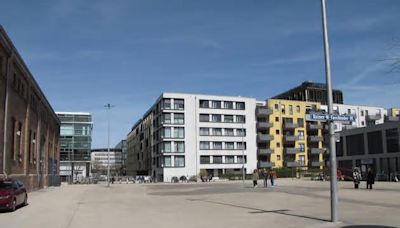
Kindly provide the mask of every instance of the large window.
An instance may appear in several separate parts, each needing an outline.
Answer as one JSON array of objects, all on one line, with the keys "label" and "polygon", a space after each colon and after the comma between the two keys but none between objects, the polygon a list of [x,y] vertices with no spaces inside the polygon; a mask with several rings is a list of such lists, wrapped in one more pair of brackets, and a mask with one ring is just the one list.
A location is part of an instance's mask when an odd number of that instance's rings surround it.
[{"label": "large window", "polygon": [[234,156],[225,156],[225,163],[229,164],[233,164],[234,162]]},{"label": "large window", "polygon": [[229,150],[233,150],[234,148],[234,142],[225,142],[225,149]]},{"label": "large window", "polygon": [[171,124],[171,114],[169,113],[164,113],[162,116],[162,122],[166,124]]},{"label": "large window", "polygon": [[378,154],[383,153],[382,133],[382,131],[375,131],[373,132],[369,132],[368,135],[368,150],[369,154]]},{"label": "large window", "polygon": [[212,108],[217,109],[221,109],[221,101],[212,101]]},{"label": "large window", "polygon": [[207,100],[200,100],[200,108],[209,108],[209,101]]},{"label": "large window", "polygon": [[246,136],[246,129],[236,129],[236,132],[237,136]]},{"label": "large window", "polygon": [[60,135],[65,136],[72,136],[74,133],[74,128],[72,124],[62,124],[60,127]]},{"label": "large window", "polygon": [[225,133],[225,136],[234,136],[234,129],[230,128],[226,128],[224,129]]},{"label": "large window", "polygon": [[237,142],[237,149],[240,150],[238,149],[243,150],[244,149],[245,151],[246,147],[246,142]]},{"label": "large window", "polygon": [[219,114],[213,114],[212,117],[212,122],[221,122],[222,120],[221,115]]},{"label": "large window", "polygon": [[245,110],[245,103],[243,102],[236,102],[236,109],[239,110]]},{"label": "large window", "polygon": [[210,143],[207,141],[201,141],[200,144],[200,150],[206,150],[210,149]]},{"label": "large window", "polygon": [[175,156],[174,159],[174,167],[184,167],[185,165],[185,157],[183,156]]},{"label": "large window", "polygon": [[361,155],[365,154],[364,147],[364,139],[363,134],[358,134],[354,135],[346,136],[346,140],[347,154],[348,156],[357,155]]},{"label": "large window", "polygon": [[172,166],[171,161],[171,156],[165,156],[163,157],[164,161],[163,160],[164,167],[171,167]]},{"label": "large window", "polygon": [[227,109],[233,109],[233,102],[231,101],[224,101],[224,108]]},{"label": "large window", "polygon": [[[247,157],[246,156],[237,156],[237,163],[241,164],[246,163],[247,163]],[[243,162],[243,157],[244,157],[244,161]]]},{"label": "large window", "polygon": [[182,113],[174,113],[174,124],[184,124],[184,114]]},{"label": "large window", "polygon": [[234,122],[234,118],[233,115],[224,115],[224,122],[230,123]]},{"label": "large window", "polygon": [[222,156],[213,156],[213,163],[216,164],[222,164]]},{"label": "large window", "polygon": [[210,156],[200,156],[200,164],[210,164]]},{"label": "large window", "polygon": [[208,136],[210,131],[209,132],[209,128],[200,128],[200,136]]},{"label": "large window", "polygon": [[171,100],[169,99],[163,99],[162,104],[162,108],[165,109],[171,109]]},{"label": "large window", "polygon": [[170,127],[166,127],[162,129],[161,134],[162,138],[171,138],[171,129]]},{"label": "large window", "polygon": [[222,136],[222,128],[213,128],[212,131],[214,136]]},{"label": "large window", "polygon": [[182,127],[175,127],[174,130],[174,138],[184,138],[184,128]]},{"label": "large window", "polygon": [[222,150],[222,142],[213,142],[213,149],[216,150]]},{"label": "large window", "polygon": [[239,123],[245,123],[245,116],[243,115],[237,115],[236,118],[236,122]]},{"label": "large window", "polygon": [[200,114],[200,122],[209,122],[209,115],[207,114]]},{"label": "large window", "polygon": [[399,133],[397,128],[392,128],[394,129],[387,129],[386,131],[386,135],[387,151],[388,153],[399,152],[400,148],[399,147]]},{"label": "large window", "polygon": [[184,100],[182,99],[174,99],[174,109],[177,110],[184,110]]},{"label": "large window", "polygon": [[176,152],[183,153],[185,149],[184,142],[175,142],[173,143],[174,145],[174,152]]},{"label": "large window", "polygon": [[168,153],[171,152],[171,142],[163,142],[162,145],[162,152]]}]

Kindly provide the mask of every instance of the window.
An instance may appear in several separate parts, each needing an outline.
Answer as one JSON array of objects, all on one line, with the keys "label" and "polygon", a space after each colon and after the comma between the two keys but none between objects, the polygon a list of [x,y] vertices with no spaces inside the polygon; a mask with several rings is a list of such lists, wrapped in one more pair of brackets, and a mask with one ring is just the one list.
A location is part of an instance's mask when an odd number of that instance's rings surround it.
[{"label": "window", "polygon": [[222,156],[213,156],[213,163],[216,164],[222,164]]},{"label": "window", "polygon": [[184,138],[184,128],[182,127],[175,127],[174,130],[174,138]]},{"label": "window", "polygon": [[347,109],[347,114],[351,114],[351,109]]},{"label": "window", "polygon": [[162,152],[168,153],[171,152],[171,142],[163,142],[162,145]]},{"label": "window", "polygon": [[184,100],[182,99],[175,99],[174,102],[174,109],[177,110],[184,110]]},{"label": "window", "polygon": [[280,143],[278,141],[276,144],[277,149],[278,148],[280,148]]},{"label": "window", "polygon": [[213,128],[212,131],[213,135],[216,136],[222,136],[222,128]]},{"label": "window", "polygon": [[171,109],[171,100],[169,99],[163,99],[162,104],[162,109]]},{"label": "window", "polygon": [[361,110],[361,116],[364,116],[364,112],[365,111]]},{"label": "window", "polygon": [[174,124],[184,124],[184,114],[182,113],[174,113]]},{"label": "window", "polygon": [[209,115],[207,114],[200,114],[200,122],[209,122]]},{"label": "window", "polygon": [[237,136],[246,136],[246,129],[236,129]]},{"label": "window", "polygon": [[276,135],[279,135],[280,134],[280,130],[278,129],[276,129]]},{"label": "window", "polygon": [[299,155],[299,161],[301,166],[304,166],[305,164],[305,156],[303,155]]},{"label": "window", "polygon": [[232,142],[225,142],[225,149],[229,150],[233,150],[234,148],[234,143]]},{"label": "window", "polygon": [[162,116],[162,123],[169,124],[171,124],[171,114],[169,113],[164,113]]},{"label": "window", "polygon": [[300,106],[298,104],[296,107],[296,112],[299,113],[300,113]]},{"label": "window", "polygon": [[234,156],[225,156],[225,163],[229,164],[233,164],[234,162]]},{"label": "window", "polygon": [[169,127],[165,127],[167,128],[163,128],[161,132],[161,137],[164,138],[171,138],[171,128]]},{"label": "window", "polygon": [[292,115],[293,115],[293,106],[291,105],[289,105],[289,114]]},{"label": "window", "polygon": [[243,115],[237,115],[236,118],[236,122],[239,123],[245,123],[245,116]]},{"label": "window", "polygon": [[365,126],[365,122],[363,121],[361,121],[361,126]]},{"label": "window", "polygon": [[280,105],[276,104],[274,106],[274,111],[277,112],[279,108],[279,106]]},{"label": "window", "polygon": [[231,123],[235,121],[232,119],[234,119],[233,115],[224,115],[224,122],[226,122]]},{"label": "window", "polygon": [[231,101],[224,101],[224,108],[227,109],[233,109],[233,102]]},{"label": "window", "polygon": [[60,127],[60,135],[63,136],[72,136],[74,133],[74,128],[72,124],[62,124]]},{"label": "window", "polygon": [[299,130],[298,133],[299,134],[299,138],[300,140],[304,140],[304,131],[303,130]]},{"label": "window", "polygon": [[226,128],[224,129],[225,133],[225,136],[234,136],[234,129],[230,128]]},{"label": "window", "polygon": [[398,152],[400,148],[399,141],[399,132],[397,128],[392,128],[394,129],[388,129],[386,130],[386,134],[387,152],[390,153],[394,153]]},{"label": "window", "polygon": [[222,142],[213,142],[213,149],[216,150],[222,150]]},{"label": "window", "polygon": [[221,107],[221,101],[212,101],[212,108],[216,109],[220,109]]},{"label": "window", "polygon": [[222,120],[221,115],[219,114],[212,114],[212,122],[221,122]]},{"label": "window", "polygon": [[174,159],[174,167],[184,167],[185,165],[185,157],[183,156],[175,156]]},{"label": "window", "polygon": [[174,144],[174,152],[183,153],[185,149],[184,142],[176,142],[172,143]]},{"label": "window", "polygon": [[209,108],[209,101],[207,100],[200,100],[200,108]]},{"label": "window", "polygon": [[[241,164],[246,163],[247,163],[247,156],[243,156],[237,156],[237,163]],[[243,157],[244,157],[244,161],[243,158]]]},{"label": "window", "polygon": [[304,119],[302,118],[298,118],[297,121],[298,126],[300,127],[304,127]]},{"label": "window", "polygon": [[280,161],[281,159],[281,155],[277,155],[277,160]]},{"label": "window", "polygon": [[279,122],[279,117],[275,117],[275,122]]},{"label": "window", "polygon": [[171,165],[171,156],[164,156],[163,159],[164,159],[163,163],[164,167],[171,167],[172,163]]},{"label": "window", "polygon": [[203,136],[208,136],[209,134],[209,128],[200,128],[200,135]]},{"label": "window", "polygon": [[285,114],[285,105],[283,103],[281,106],[281,110],[282,114]]},{"label": "window", "polygon": [[200,150],[209,150],[210,148],[210,143],[205,141],[201,141],[200,144]]},{"label": "window", "polygon": [[300,152],[304,152],[305,150],[305,144],[303,143],[299,143],[299,146]]},{"label": "window", "polygon": [[210,156],[200,156],[200,164],[210,164]]},{"label": "window", "polygon": [[240,150],[245,150],[246,148],[246,142],[237,142],[237,149]]},{"label": "window", "polygon": [[236,102],[236,109],[239,110],[245,110],[245,103],[243,102]]}]

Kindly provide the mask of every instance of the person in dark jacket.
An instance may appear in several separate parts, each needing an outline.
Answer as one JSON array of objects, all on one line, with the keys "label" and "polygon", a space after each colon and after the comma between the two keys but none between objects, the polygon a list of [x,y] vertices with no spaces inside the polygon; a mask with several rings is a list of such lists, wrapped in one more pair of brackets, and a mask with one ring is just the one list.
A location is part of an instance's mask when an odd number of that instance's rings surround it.
[{"label": "person in dark jacket", "polygon": [[372,170],[371,168],[368,169],[367,178],[367,189],[371,189],[372,191],[372,186],[374,183],[375,179],[375,175]]}]

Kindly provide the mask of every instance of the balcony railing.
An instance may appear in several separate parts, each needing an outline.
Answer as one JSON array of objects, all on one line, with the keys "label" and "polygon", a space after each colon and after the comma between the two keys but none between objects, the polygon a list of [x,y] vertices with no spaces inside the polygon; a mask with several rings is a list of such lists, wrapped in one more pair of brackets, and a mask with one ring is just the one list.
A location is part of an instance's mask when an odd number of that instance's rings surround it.
[{"label": "balcony railing", "polygon": [[313,142],[318,142],[323,141],[323,137],[321,136],[309,136],[308,139],[308,141]]},{"label": "balcony railing", "polygon": [[324,162],[322,161],[310,161],[312,167],[317,167],[324,166]]},{"label": "balcony railing", "polygon": [[290,147],[288,147],[284,149],[285,153],[289,155],[293,155],[298,153],[302,153],[301,152],[299,148]]},{"label": "balcony railing", "polygon": [[325,149],[323,148],[311,148],[310,150],[309,148],[310,154],[315,155],[323,154],[325,151]]},{"label": "balcony railing", "polygon": [[267,129],[273,127],[273,123],[265,122],[258,122],[257,125],[257,129]]},{"label": "balcony railing", "polygon": [[299,136],[291,135],[285,135],[284,138],[285,141],[289,142],[293,142],[298,140],[301,138]]},{"label": "balcony railing", "polygon": [[377,114],[373,115],[366,115],[366,119],[369,120],[377,120],[381,119],[381,115],[380,114]]},{"label": "balcony railing", "polygon": [[275,163],[271,162],[263,161],[259,161],[259,168],[271,168],[275,166]]},{"label": "balcony railing", "polygon": [[273,135],[265,134],[258,134],[257,137],[257,141],[259,142],[263,142],[270,141],[274,139]]},{"label": "balcony railing", "polygon": [[269,155],[274,153],[274,150],[272,149],[258,149],[258,154],[261,155]]},{"label": "balcony railing", "polygon": [[256,115],[259,116],[268,116],[272,114],[273,113],[272,110],[266,107],[257,107],[256,111]]},{"label": "balcony railing", "polygon": [[298,127],[298,125],[294,123],[286,122],[285,122],[283,127],[286,129],[294,129]]},{"label": "balcony railing", "polygon": [[286,161],[285,163],[286,167],[300,167],[301,165],[302,164],[298,161]]},{"label": "balcony railing", "polygon": [[308,129],[313,130],[318,130],[323,128],[323,125],[319,123],[312,123],[308,124]]}]

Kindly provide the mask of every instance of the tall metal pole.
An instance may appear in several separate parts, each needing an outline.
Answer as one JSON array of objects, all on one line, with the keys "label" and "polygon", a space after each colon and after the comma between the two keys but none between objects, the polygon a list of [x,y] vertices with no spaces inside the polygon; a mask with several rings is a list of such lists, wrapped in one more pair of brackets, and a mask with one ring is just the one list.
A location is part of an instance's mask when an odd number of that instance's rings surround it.
[{"label": "tall metal pole", "polygon": [[108,133],[107,148],[107,187],[110,187],[110,110],[113,106],[109,104],[105,105],[105,106],[108,110],[108,125],[107,129]]},{"label": "tall metal pole", "polygon": [[[330,183],[331,205],[331,222],[337,222],[338,220],[337,206],[338,202],[337,190],[337,173],[336,154],[334,128],[333,121],[329,121],[329,128],[330,160],[330,173],[331,179]],[[327,22],[326,9],[326,0],[321,0],[321,4],[322,16],[324,46],[325,56],[325,69],[327,89],[328,105],[328,114],[333,114],[333,109],[332,86],[331,77],[330,60],[330,56],[328,36]]]},{"label": "tall metal pole", "polygon": [[243,187],[245,184],[245,174],[244,159],[244,131],[245,133],[243,124],[242,122],[242,175]]}]

